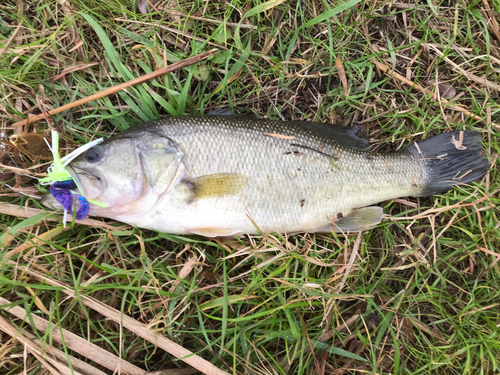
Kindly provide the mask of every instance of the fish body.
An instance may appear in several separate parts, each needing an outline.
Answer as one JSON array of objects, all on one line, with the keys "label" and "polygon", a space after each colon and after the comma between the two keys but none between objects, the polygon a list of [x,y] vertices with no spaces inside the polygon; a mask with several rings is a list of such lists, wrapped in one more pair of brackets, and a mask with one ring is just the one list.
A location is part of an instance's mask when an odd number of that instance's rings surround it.
[{"label": "fish body", "polygon": [[[379,202],[405,196],[422,196],[443,192],[458,183],[467,183],[482,176],[488,168],[488,161],[481,154],[481,136],[474,132],[455,132],[442,134],[395,153],[381,154],[368,151],[366,141],[354,134],[351,128],[312,123],[281,122],[240,117],[214,116],[194,117],[165,118],[135,126],[90,149],[70,163],[68,170],[86,197],[104,203],[107,207],[90,206],[90,215],[110,218],[143,228],[174,234],[192,233],[210,237],[275,232],[285,233],[304,232],[359,231],[375,226],[382,218],[382,208],[369,206]],[[465,179],[456,179],[467,172]],[[458,149],[454,140],[461,143]]]}]

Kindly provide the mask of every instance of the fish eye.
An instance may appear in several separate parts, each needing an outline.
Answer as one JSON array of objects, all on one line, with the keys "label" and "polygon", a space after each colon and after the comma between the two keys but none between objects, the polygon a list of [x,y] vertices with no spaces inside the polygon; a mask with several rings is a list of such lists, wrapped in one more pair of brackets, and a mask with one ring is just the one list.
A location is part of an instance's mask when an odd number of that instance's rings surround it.
[{"label": "fish eye", "polygon": [[104,152],[103,148],[99,146],[95,146],[93,147],[87,151],[85,156],[87,161],[91,163],[95,163],[102,159]]}]

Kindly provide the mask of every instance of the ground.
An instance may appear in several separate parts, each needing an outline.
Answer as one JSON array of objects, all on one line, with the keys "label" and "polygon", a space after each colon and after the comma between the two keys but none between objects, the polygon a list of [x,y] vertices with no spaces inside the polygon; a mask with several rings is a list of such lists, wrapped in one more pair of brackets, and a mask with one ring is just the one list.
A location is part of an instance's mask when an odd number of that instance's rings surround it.
[{"label": "ground", "polygon": [[[49,162],[37,159],[34,140],[25,147],[4,140],[1,177],[0,374],[112,374],[120,357],[120,373],[133,375],[162,370],[162,374],[189,374],[206,365],[206,374],[500,374],[500,227],[498,219],[498,175],[500,34],[498,1],[399,0],[341,1],[159,1],[148,15],[138,11],[143,1],[109,0],[3,0],[0,5],[0,130],[7,135],[36,132],[47,136],[51,128],[60,132],[62,153],[159,115],[205,114],[215,109],[231,107],[259,117],[286,120],[314,120],[348,125],[363,123],[377,151],[390,152],[443,131],[469,129],[481,131],[492,170],[480,181],[431,198],[408,198],[380,203],[388,217],[375,228],[360,235],[264,235],[227,243],[194,236],[175,236],[136,229],[105,221],[63,227],[59,216],[17,207],[41,208],[29,195],[41,195],[32,176],[42,176]],[[214,47],[218,52],[204,62],[49,117],[44,121],[18,126],[13,123],[75,101]]]}]

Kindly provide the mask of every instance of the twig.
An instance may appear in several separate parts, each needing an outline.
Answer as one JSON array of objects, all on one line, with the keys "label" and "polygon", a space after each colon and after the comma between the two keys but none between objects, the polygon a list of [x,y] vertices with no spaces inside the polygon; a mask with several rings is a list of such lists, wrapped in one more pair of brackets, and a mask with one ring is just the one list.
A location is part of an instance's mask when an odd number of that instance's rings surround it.
[{"label": "twig", "polygon": [[496,253],[492,251],[480,246],[476,246],[476,249],[491,255],[495,257],[496,259],[481,273],[480,278],[484,277],[485,274],[497,264],[500,260],[500,253]]},{"label": "twig", "polygon": [[28,318],[26,310],[19,306],[3,307],[12,303],[8,300],[0,297],[0,307],[6,311],[29,324],[34,326],[37,331],[46,332],[54,342],[61,344],[64,343],[66,347],[102,366],[112,371],[116,371],[120,370],[123,375],[146,375],[145,371],[107,351],[73,333],[63,329],[52,329],[54,328],[52,323],[34,314]]},{"label": "twig", "polygon": [[19,22],[14,31],[10,37],[4,45],[3,48],[0,49],[0,57],[1,57],[15,38],[17,34],[21,28],[23,23]]},{"label": "twig", "polygon": [[306,337],[309,347],[309,349],[312,355],[314,364],[316,368],[317,373],[321,375],[321,370],[319,362],[315,355],[313,347],[307,330],[307,326],[303,318],[298,309],[296,307],[296,311],[299,316],[301,320]]},{"label": "twig", "polygon": [[485,78],[482,78],[468,72],[463,69],[457,64],[450,59],[441,51],[435,46],[429,43],[422,43],[421,46],[426,47],[431,49],[442,58],[455,69],[459,71],[463,76],[472,81],[478,83],[487,87],[495,90],[500,91],[500,85],[490,81]]},{"label": "twig", "polygon": [[[41,355],[42,351],[41,347],[20,333],[15,327],[10,324],[7,320],[0,316],[0,330],[6,333],[10,336],[22,343],[25,348],[37,358],[40,362],[51,374],[56,375],[70,375],[71,373],[69,368],[57,362],[48,363]],[[73,372],[77,375],[81,374],[78,372]]]},{"label": "twig", "polygon": [[489,4],[487,0],[483,0],[483,3],[485,7],[485,9],[481,9],[485,15],[488,21],[487,24],[491,31],[495,34],[496,38],[500,41],[500,29],[499,25]]},{"label": "twig", "polygon": [[[0,214],[8,215],[13,216],[27,218],[46,212],[46,211],[40,209],[24,207],[19,207],[18,205],[10,204],[0,204]],[[75,220],[76,223],[96,227],[100,227],[112,230],[121,230],[130,229],[130,226],[124,225],[118,227],[102,221],[93,219],[86,218],[81,220]],[[56,218],[49,217],[43,220],[52,221],[56,220]],[[47,216],[51,215],[47,212]]]},{"label": "twig", "polygon": [[[209,51],[204,52],[173,64],[136,78],[109,88],[100,92],[75,101],[52,110],[48,112],[49,115],[53,115],[64,111],[87,103],[93,101],[136,85],[140,84],[157,77],[186,67],[201,61],[213,55],[217,50],[213,49]],[[41,120],[47,117],[45,114],[40,114],[15,123],[11,126],[14,128],[22,126],[32,122]]]},{"label": "twig", "polygon": [[116,21],[130,23],[140,24],[142,25],[158,27],[163,30],[167,31],[171,33],[180,35],[189,39],[193,39],[202,43],[206,43],[208,44],[224,50],[229,51],[228,48],[213,42],[211,42],[187,32],[182,31],[178,29],[165,26],[161,23],[156,24],[152,25],[151,22],[137,21],[129,19],[115,18],[114,20]]},{"label": "twig", "polygon": [[347,267],[344,274],[342,279],[336,289],[338,294],[339,293],[340,293],[342,289],[345,284],[348,277],[350,273],[355,260],[358,254],[360,245],[361,243],[362,236],[361,232],[359,232],[354,243],[351,255],[348,262]]},{"label": "twig", "polygon": [[247,24],[232,23],[230,22],[204,17],[200,17],[196,16],[188,15],[182,12],[169,9],[168,13],[171,17],[173,15],[182,17],[194,20],[211,23],[218,24],[222,24],[225,26],[235,27],[239,27],[243,29],[247,29],[254,30],[258,29],[258,26]]},{"label": "twig", "polygon": [[[490,201],[490,197],[491,197],[500,192],[500,188],[492,193],[477,199],[471,203],[462,203],[475,195],[473,193],[468,197],[459,203],[439,208],[432,208],[425,211],[417,214],[413,216],[397,217],[389,217],[390,221],[416,220],[426,218],[430,215],[439,214],[443,212],[446,212],[452,209],[459,208],[474,206],[486,200]],[[490,206],[484,208],[488,209],[492,209],[497,207],[490,202]]]},{"label": "twig", "polygon": [[401,75],[393,71],[391,68],[384,64],[374,59],[370,60],[376,65],[378,69],[390,76],[393,77],[407,85],[410,86],[416,90],[432,96],[432,92],[430,90],[423,87],[417,83],[412,81]]},{"label": "twig", "polygon": [[[63,292],[72,298],[77,298],[85,305],[132,332],[137,335],[150,342],[193,367],[197,369],[205,375],[229,375],[229,373],[218,368],[213,364],[164,336],[161,332],[155,332],[146,325],[119,311],[91,297],[81,294],[76,296],[74,291],[62,283],[45,275],[24,266],[18,266],[18,268],[31,275],[53,286],[61,287]],[[9,265],[15,262],[8,261]]]},{"label": "twig", "polygon": [[[407,79],[407,78],[395,72],[388,66],[374,59],[370,60],[376,65],[378,69],[390,76],[394,78],[416,90],[430,96],[436,100],[436,96],[432,94],[430,90],[423,87],[417,83]],[[481,117],[472,113],[466,109],[459,105],[451,103],[450,101],[445,99],[441,99],[440,103],[447,105],[452,109],[461,112],[465,115],[481,122],[485,123],[485,120]],[[493,122],[490,124],[500,130],[500,125]]]}]

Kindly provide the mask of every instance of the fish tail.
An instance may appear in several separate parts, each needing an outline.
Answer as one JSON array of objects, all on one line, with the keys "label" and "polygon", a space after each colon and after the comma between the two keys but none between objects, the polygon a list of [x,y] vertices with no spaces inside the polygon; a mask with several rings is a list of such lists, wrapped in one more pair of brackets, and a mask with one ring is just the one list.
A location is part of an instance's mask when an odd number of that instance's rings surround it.
[{"label": "fish tail", "polygon": [[481,133],[473,131],[455,131],[451,132],[443,133],[412,145],[407,148],[417,159],[421,161],[424,170],[423,177],[423,184],[421,192],[418,196],[427,196],[442,193],[457,185],[467,184],[483,177],[489,168],[489,163],[487,157],[481,154],[482,150],[482,138]]}]

